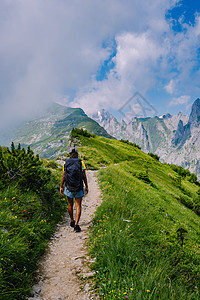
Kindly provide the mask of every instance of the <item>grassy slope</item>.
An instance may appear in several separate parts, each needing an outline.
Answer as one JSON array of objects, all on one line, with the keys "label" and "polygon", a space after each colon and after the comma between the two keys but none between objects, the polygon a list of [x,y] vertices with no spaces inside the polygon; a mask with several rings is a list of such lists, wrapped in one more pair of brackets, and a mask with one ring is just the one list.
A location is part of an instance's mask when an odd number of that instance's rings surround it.
[{"label": "grassy slope", "polygon": [[118,163],[122,161],[128,160],[132,160],[140,156],[141,151],[138,148],[129,146],[128,144],[120,142],[116,140],[107,139],[102,137],[95,136],[95,138],[91,137],[92,138],[86,138],[80,135],[78,138],[80,142],[78,144],[79,148],[79,152],[89,169],[99,169],[100,167],[104,167],[110,164],[114,163]]},{"label": "grassy slope", "polygon": [[[7,187],[0,189],[0,299],[7,300],[19,300],[26,299],[28,293],[32,287],[38,260],[45,250],[48,242],[55,229],[56,224],[61,220],[66,210],[66,200],[58,194],[54,195],[56,187],[61,178],[60,169],[52,170],[55,176],[51,175],[51,181],[48,186],[54,190],[50,191],[49,189],[43,190],[45,199],[41,199],[41,194],[29,189],[20,189],[15,179]],[[43,163],[48,167],[55,167],[55,162],[47,163],[44,159]],[[6,153],[6,148],[2,151]]]},{"label": "grassy slope", "polygon": [[97,211],[91,230],[91,254],[97,257],[93,268],[98,271],[96,277],[98,290],[103,299],[108,299],[199,299],[200,261],[199,253],[200,235],[199,216],[181,203],[200,202],[197,186],[182,178],[181,183],[177,181],[177,175],[167,164],[162,164],[134,147],[115,140],[110,140],[98,137],[92,138],[80,137],[81,148],[79,148],[83,158],[88,166],[95,169],[111,163],[107,168],[99,170],[99,179],[104,201]]},{"label": "grassy slope", "polygon": [[[67,150],[68,146],[68,137],[72,129],[76,127],[79,128],[84,128],[93,133],[102,136],[107,137],[111,137],[104,128],[100,126],[97,122],[87,116],[82,109],[78,108],[70,108],[56,104],[52,104],[52,106],[41,116],[34,120],[28,122],[24,124],[18,128],[15,135],[10,141],[14,141],[20,142],[23,147],[27,148],[28,144],[35,152],[40,154],[40,157],[47,158],[54,158]],[[33,140],[33,136],[41,138],[37,141]]]}]

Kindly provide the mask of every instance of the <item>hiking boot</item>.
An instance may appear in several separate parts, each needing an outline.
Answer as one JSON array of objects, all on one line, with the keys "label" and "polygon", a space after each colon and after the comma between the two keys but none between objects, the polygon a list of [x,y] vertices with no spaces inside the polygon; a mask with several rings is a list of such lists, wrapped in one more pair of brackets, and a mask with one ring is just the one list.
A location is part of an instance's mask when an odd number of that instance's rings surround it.
[{"label": "hiking boot", "polygon": [[70,226],[73,227],[75,226],[75,221],[74,220],[70,222]]},{"label": "hiking boot", "polygon": [[79,225],[75,225],[74,228],[75,233],[76,232],[80,232],[81,230],[80,226]]}]

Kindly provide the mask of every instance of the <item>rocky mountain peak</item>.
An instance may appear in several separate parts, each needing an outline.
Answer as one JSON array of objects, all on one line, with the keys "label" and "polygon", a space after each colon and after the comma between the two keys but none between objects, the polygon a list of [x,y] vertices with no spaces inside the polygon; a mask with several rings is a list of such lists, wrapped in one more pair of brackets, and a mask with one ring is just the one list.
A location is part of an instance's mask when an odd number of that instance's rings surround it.
[{"label": "rocky mountain peak", "polygon": [[178,127],[175,133],[175,135],[172,141],[172,142],[174,145],[179,147],[179,148],[183,146],[186,141],[191,135],[191,124],[189,121],[184,127],[182,120],[179,120]]},{"label": "rocky mountain peak", "polygon": [[92,118],[98,122],[100,122],[109,121],[109,120],[114,118],[109,112],[104,109],[101,110],[97,112],[97,113],[92,116]]},{"label": "rocky mountain peak", "polygon": [[198,97],[193,104],[192,106],[191,113],[189,118],[189,122],[193,125],[196,125],[200,123],[200,100]]},{"label": "rocky mountain peak", "polygon": [[168,113],[164,115],[163,114],[163,119],[168,119],[172,117],[173,116],[169,113]]}]

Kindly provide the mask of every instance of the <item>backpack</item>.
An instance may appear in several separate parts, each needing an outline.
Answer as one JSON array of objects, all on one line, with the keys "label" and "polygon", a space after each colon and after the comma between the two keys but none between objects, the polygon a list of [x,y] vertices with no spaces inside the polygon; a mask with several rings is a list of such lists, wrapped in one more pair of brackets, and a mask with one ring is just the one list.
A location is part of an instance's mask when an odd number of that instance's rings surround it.
[{"label": "backpack", "polygon": [[65,164],[65,185],[67,189],[71,192],[75,194],[81,190],[83,189],[83,182],[82,167],[82,163],[80,159],[76,158],[69,158],[71,159],[66,159]]}]

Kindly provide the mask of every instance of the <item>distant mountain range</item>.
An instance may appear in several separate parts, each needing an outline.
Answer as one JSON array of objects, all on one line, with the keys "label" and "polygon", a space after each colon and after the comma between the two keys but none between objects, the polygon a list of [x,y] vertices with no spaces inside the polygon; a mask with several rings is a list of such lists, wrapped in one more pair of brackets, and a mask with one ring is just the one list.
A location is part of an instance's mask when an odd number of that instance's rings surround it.
[{"label": "distant mountain range", "polygon": [[57,104],[58,103],[53,103],[47,110],[42,113],[36,118],[22,124],[17,128],[0,134],[0,146],[9,146],[13,140],[15,144],[21,143],[23,147],[31,146],[35,153],[39,153],[41,157],[46,158],[54,158],[64,153],[68,150],[69,146],[68,142],[70,133],[73,128],[81,128],[86,129],[90,132],[103,137],[112,138],[97,122],[87,116],[82,109],[78,108],[71,108]]},{"label": "distant mountain range", "polygon": [[5,132],[0,132],[0,146],[9,146],[13,140],[15,144],[21,143],[22,146],[26,147],[30,145],[32,149],[42,157],[52,159],[64,154],[68,150],[69,146],[68,140],[72,128],[80,128],[87,129],[88,131],[97,135],[109,138],[126,139],[139,145],[145,153],[151,152],[160,156],[160,160],[164,162],[180,165],[194,173],[200,178],[200,99],[196,99],[192,106],[191,112],[189,116],[180,113],[176,115],[167,114],[159,117],[139,118],[135,118],[127,124],[124,120],[119,121],[108,112],[104,110],[100,111],[90,119],[81,108],[71,108],[55,103],[37,117],[27,122],[25,122],[15,129]]},{"label": "distant mountain range", "polygon": [[108,112],[104,110],[100,111],[92,117],[109,133],[109,134],[118,139],[126,139],[141,146],[142,150],[146,152],[152,152],[160,156],[161,160],[168,163],[172,163],[183,166],[200,177],[200,102],[199,98],[193,103],[191,112],[189,116],[180,113],[176,115],[167,114],[160,117],[144,118],[135,118],[127,124],[124,120],[119,121]]}]

